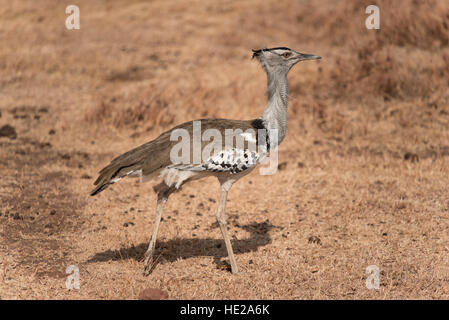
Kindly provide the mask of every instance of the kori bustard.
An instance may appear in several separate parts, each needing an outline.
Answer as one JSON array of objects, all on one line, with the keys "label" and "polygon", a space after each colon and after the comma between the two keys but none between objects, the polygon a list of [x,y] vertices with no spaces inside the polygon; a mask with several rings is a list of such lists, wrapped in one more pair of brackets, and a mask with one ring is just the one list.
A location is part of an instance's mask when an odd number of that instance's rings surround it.
[{"label": "kori bustard", "polygon": [[[227,229],[225,212],[227,196],[232,184],[253,170],[270,148],[272,150],[281,143],[285,136],[287,127],[288,84],[287,74],[298,61],[320,59],[319,56],[300,53],[285,47],[276,48],[253,50],[253,58],[257,59],[266,73],[268,85],[267,90],[268,102],[263,113],[260,118],[251,120],[207,119],[186,122],[162,134],[157,138],[125,153],[112,160],[110,164],[101,170],[97,179],[94,183],[95,187],[90,195],[94,196],[112,184],[127,176],[140,176],[142,180],[146,180],[158,177],[162,182],[153,188],[157,194],[156,217],[151,238],[145,255],[144,266],[144,274],[148,275],[153,269],[153,257],[158,230],[161,220],[164,205],[171,194],[187,182],[210,176],[216,176],[221,186],[221,193],[216,218],[222,234],[230,261],[232,273],[238,273],[239,269],[236,262]],[[213,147],[210,156],[200,157],[198,161],[192,161],[196,154],[189,155],[187,163],[173,161],[173,149],[177,144],[178,139],[172,139],[172,134],[176,132],[187,132],[189,137],[195,134],[195,123],[200,123],[201,133],[211,130],[215,133],[219,133],[226,141],[226,135],[232,135],[230,141],[243,136],[247,144],[236,146],[232,144],[223,146],[221,138]],[[249,142],[255,142],[266,147],[250,151]],[[201,139],[199,148],[201,155],[208,144]],[[187,150],[195,149],[195,139],[188,142]]]}]

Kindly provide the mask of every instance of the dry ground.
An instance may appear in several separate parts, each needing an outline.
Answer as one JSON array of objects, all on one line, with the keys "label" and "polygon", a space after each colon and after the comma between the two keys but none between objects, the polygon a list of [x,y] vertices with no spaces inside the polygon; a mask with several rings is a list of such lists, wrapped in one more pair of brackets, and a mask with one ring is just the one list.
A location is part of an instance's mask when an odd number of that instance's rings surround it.
[{"label": "dry ground", "polygon": [[[144,288],[160,288],[173,299],[417,299],[449,299],[449,200],[447,188],[449,181],[449,2],[443,1],[283,1],[74,1],[0,1],[0,128],[4,127],[0,139],[0,299],[135,299]],[[201,117],[253,118],[260,115],[264,107],[265,74],[251,57],[250,48],[285,46],[304,52],[322,55],[322,61],[301,63],[290,72],[289,132],[279,151],[280,169],[275,176],[259,176],[257,170],[234,186],[230,193],[228,207],[230,233],[242,273],[232,276],[226,269],[226,253],[215,218],[219,188],[214,178],[189,184],[171,198],[164,215],[157,246],[159,263],[151,276],[142,277],[142,256],[152,229],[155,204],[152,183],[141,184],[134,180],[124,180],[94,198],[88,196],[96,173],[115,156],[153,138],[176,123]],[[374,2],[381,8],[381,31],[365,29],[365,7]],[[65,30],[65,6],[78,3],[81,11],[81,30]],[[81,289],[72,291],[65,289],[65,267],[76,264],[80,269]],[[365,288],[366,266],[377,265],[381,271],[379,291]]]}]

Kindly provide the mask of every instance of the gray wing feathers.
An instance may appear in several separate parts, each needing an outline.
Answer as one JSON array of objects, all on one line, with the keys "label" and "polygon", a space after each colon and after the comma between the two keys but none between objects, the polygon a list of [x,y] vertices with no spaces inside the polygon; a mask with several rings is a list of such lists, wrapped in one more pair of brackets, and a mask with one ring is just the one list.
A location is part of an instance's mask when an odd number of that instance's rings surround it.
[{"label": "gray wing feathers", "polygon": [[121,178],[137,170],[142,170],[143,163],[147,154],[151,149],[151,142],[127,152],[112,160],[111,163],[101,170],[98,177],[94,183],[97,186],[92,190],[91,195],[93,196],[105,189],[110,184],[114,183],[112,180]]},{"label": "gray wing feathers", "polygon": [[169,142],[169,133],[166,132],[154,140],[142,145],[123,154],[112,160],[110,164],[104,168],[99,172],[99,176],[93,184],[97,186],[92,190],[91,195],[94,196],[115,182],[114,180],[118,181],[121,178],[131,174],[136,171],[141,170],[142,175],[149,175],[155,171],[168,164],[170,147]]},{"label": "gray wing feathers", "polygon": [[[170,137],[173,130],[178,129],[186,129],[192,137],[193,122],[189,121],[179,125],[164,133],[154,140],[142,145],[123,154],[112,160],[109,165],[104,168],[99,172],[99,176],[93,184],[97,186],[91,192],[92,196],[97,194],[112,184],[124,177],[140,170],[142,175],[147,176],[158,170],[169,166],[173,164],[170,159],[170,151],[173,145],[179,141],[170,141]],[[222,133],[228,128],[240,128],[244,131],[249,128],[253,128],[251,124],[255,121],[243,120],[213,119],[200,119],[202,131],[209,128],[217,129]],[[201,166],[191,166],[188,170],[200,171],[208,169]],[[229,170],[234,171],[230,168],[221,168],[226,171]],[[206,145],[206,142],[201,143]],[[245,166],[249,165],[246,162]]]}]

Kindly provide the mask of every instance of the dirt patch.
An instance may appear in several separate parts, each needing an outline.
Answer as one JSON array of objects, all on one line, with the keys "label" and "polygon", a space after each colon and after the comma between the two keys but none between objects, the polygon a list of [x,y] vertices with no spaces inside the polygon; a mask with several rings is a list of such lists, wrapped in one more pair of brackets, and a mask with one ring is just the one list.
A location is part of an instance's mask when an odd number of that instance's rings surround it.
[{"label": "dirt patch", "polygon": [[11,183],[1,183],[0,200],[2,204],[0,211],[0,220],[3,226],[2,231],[0,235],[3,249],[12,253],[16,262],[20,264],[23,269],[30,269],[38,276],[64,277],[70,251],[74,248],[64,239],[67,235],[73,232],[84,223],[79,216],[84,203],[69,189],[72,178],[67,172],[59,171],[53,171],[44,168],[45,163],[62,164],[68,167],[74,164],[69,161],[78,157],[77,152],[72,152],[68,160],[62,157],[60,152],[55,151],[50,144],[40,143],[30,139],[20,139],[12,143],[7,143],[0,141],[0,146],[7,156],[2,158],[1,167],[10,173],[7,180]]},{"label": "dirt patch", "polygon": [[[226,258],[227,254],[226,249],[221,239],[204,238],[206,239],[196,238],[194,239],[174,239],[166,241],[159,241],[155,254],[158,258],[158,263],[162,263],[173,262],[179,259],[187,259],[199,256],[209,256],[214,257],[215,264],[219,262],[220,258]],[[254,252],[259,248],[271,243],[269,231],[275,227],[268,220],[261,223],[253,223],[241,226],[231,220],[231,225],[249,232],[249,237],[245,239],[233,240],[233,248],[236,253]],[[141,243],[141,244],[116,250],[108,250],[98,253],[87,261],[90,263],[131,259],[138,261],[142,261],[144,253],[147,249],[149,243]],[[218,231],[218,224],[214,223],[211,229]],[[193,230],[197,229],[195,226]]]}]

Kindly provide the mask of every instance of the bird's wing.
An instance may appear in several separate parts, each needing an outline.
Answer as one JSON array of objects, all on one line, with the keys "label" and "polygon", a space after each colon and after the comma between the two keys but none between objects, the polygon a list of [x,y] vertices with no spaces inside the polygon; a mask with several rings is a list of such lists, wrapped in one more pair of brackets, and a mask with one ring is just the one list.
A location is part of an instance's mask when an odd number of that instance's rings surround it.
[{"label": "bird's wing", "polygon": [[257,163],[260,157],[259,153],[253,151],[234,148],[230,148],[222,151],[219,153],[206,159],[201,164],[174,164],[168,167],[173,168],[183,171],[199,171],[222,172],[227,172],[233,174],[242,172],[257,165]]},{"label": "bird's wing", "polygon": [[[198,164],[174,164],[169,166],[169,168],[174,168],[183,171],[196,171],[225,172],[233,174],[247,170],[257,165],[258,160],[261,158],[261,152],[254,148],[250,148],[248,144],[240,146],[225,146],[224,148],[220,147],[215,153],[204,159]],[[255,136],[246,132],[234,134],[235,135],[239,135],[245,140],[250,143],[254,143],[255,147],[256,138]]]},{"label": "bird's wing", "polygon": [[[218,170],[214,165],[220,161],[220,157],[216,157],[221,150],[227,150],[221,146],[221,143],[216,143],[221,147],[215,149],[214,156],[208,157],[197,165],[190,165],[173,164],[171,160],[171,151],[174,146],[178,144],[178,141],[172,141],[171,136],[174,131],[178,129],[187,131],[189,137],[193,137],[193,125],[195,121],[190,121],[181,124],[163,133],[155,139],[129,151],[115,158],[106,167],[101,170],[97,179],[93,184],[97,186],[92,190],[91,195],[95,195],[122,178],[126,176],[137,174],[144,176],[150,176],[162,168],[177,167],[181,170],[194,170],[198,171],[211,170]],[[258,137],[245,132],[248,129],[258,130],[262,123],[260,119],[250,120],[208,119],[200,119],[201,127],[202,133],[209,129],[215,129],[226,136],[226,129],[243,130],[240,134],[249,142],[250,138],[256,141]],[[251,164],[244,161],[245,157],[238,162],[239,157],[230,155],[230,161],[220,169],[224,171],[241,170],[239,169]],[[206,141],[201,141],[201,148],[210,143]],[[190,139],[190,150],[193,150],[192,139]],[[241,151],[248,150],[242,146]],[[235,147],[239,150],[239,145]],[[236,154],[240,154],[236,149]]]}]

